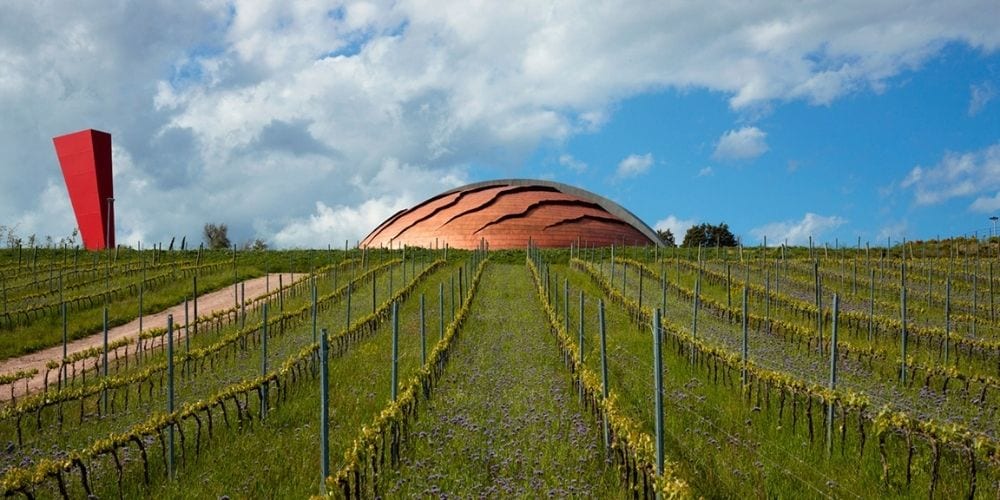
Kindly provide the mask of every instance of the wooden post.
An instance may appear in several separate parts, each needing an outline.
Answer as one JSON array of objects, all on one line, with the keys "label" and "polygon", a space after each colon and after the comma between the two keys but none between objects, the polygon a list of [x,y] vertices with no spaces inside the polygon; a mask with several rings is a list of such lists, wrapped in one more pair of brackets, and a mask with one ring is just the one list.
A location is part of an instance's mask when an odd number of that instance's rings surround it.
[{"label": "wooden post", "polygon": [[[261,340],[261,376],[266,376],[268,371],[268,351],[267,347],[268,335],[268,307],[265,302],[262,309],[263,318]],[[269,399],[268,394],[269,384],[265,382],[261,389],[260,419],[263,420],[267,417],[268,401]]]},{"label": "wooden post", "polygon": [[[174,412],[174,379],[175,375],[174,364],[173,339],[173,320],[172,315],[168,315],[167,320],[167,329],[168,343],[167,347],[168,369],[168,392],[167,411],[171,416]],[[168,464],[167,462],[168,475],[172,480],[173,476],[174,442],[174,426],[172,423],[169,428],[168,439],[169,437]]]},{"label": "wooden post", "polygon": [[[835,293],[833,297],[832,324],[830,358],[830,368],[829,387],[831,391],[835,390],[837,385],[838,353],[838,333],[839,311],[839,296]],[[831,400],[827,407],[827,448],[828,456],[832,455],[833,445],[833,436],[834,404]]]},{"label": "wooden post", "polygon": [[321,467],[321,483],[320,487],[321,493],[326,493],[326,479],[330,474],[329,424],[329,385],[328,352],[329,348],[328,343],[328,333],[326,328],[321,330],[320,351],[320,398],[321,402],[320,415]]},{"label": "wooden post", "polygon": [[[584,347],[585,349],[584,340],[584,293],[582,289],[579,292],[579,358],[580,370],[582,371],[584,364]],[[583,390],[583,380],[581,375],[579,385],[579,397],[581,402],[583,402],[584,391]]]},{"label": "wooden post", "polygon": [[950,320],[950,305],[951,287],[950,276],[948,276],[946,280],[945,318],[945,327],[944,350],[944,362],[946,366],[949,362],[950,334],[951,321]]},{"label": "wooden post", "polygon": [[420,300],[420,328],[421,350],[421,365],[425,364],[427,355],[426,350],[426,335],[425,312],[425,297],[423,293],[421,293]]},{"label": "wooden post", "polygon": [[655,411],[654,418],[655,424],[656,471],[658,475],[662,475],[664,468],[664,440],[663,417],[662,356],[661,348],[660,321],[660,313],[659,309],[654,309],[652,330],[653,338],[654,391],[655,389],[654,401]]},{"label": "wooden post", "polygon": [[312,282],[312,300],[311,309],[313,342],[316,342],[318,333],[317,326],[317,313],[318,315],[317,306],[317,288],[316,279],[313,275]]},{"label": "wooden post", "polygon": [[439,285],[439,340],[443,339],[445,330],[444,327],[444,304],[443,281]]},{"label": "wooden post", "polygon": [[346,313],[345,332],[350,330],[351,326],[351,307],[353,282],[349,281],[347,287]]},{"label": "wooden post", "polygon": [[901,383],[905,386],[907,379],[907,349],[908,337],[907,324],[907,312],[906,301],[907,295],[905,286],[901,290],[901,356],[900,379]]},{"label": "wooden post", "polygon": [[741,318],[742,334],[741,365],[742,363],[741,378],[742,385],[745,389],[748,382],[747,374],[748,366],[748,307],[748,289],[746,283],[744,283],[742,294],[742,314]]},{"label": "wooden post", "polygon": [[[602,383],[602,399],[607,399],[609,394],[608,383],[608,375],[606,349],[606,332],[605,321],[604,304],[603,299],[599,299],[599,319],[600,341],[601,361]],[[608,419],[605,413],[603,420],[603,434],[605,450],[610,450],[610,439]]]},{"label": "wooden post", "polygon": [[194,328],[194,335],[198,335],[198,310],[197,306],[198,302],[198,296],[197,275],[192,277],[193,281],[193,306]]},{"label": "wooden post", "polygon": [[398,369],[398,340],[399,332],[398,309],[398,302],[394,301],[392,305],[392,353],[391,376],[391,401],[397,401]]},{"label": "wooden post", "polygon": [[[103,367],[102,374],[106,382],[108,375],[108,306],[105,304],[103,311],[103,350],[102,363]],[[108,410],[108,398],[107,387],[106,385],[102,392],[102,402],[103,400],[104,413],[107,414]]]}]

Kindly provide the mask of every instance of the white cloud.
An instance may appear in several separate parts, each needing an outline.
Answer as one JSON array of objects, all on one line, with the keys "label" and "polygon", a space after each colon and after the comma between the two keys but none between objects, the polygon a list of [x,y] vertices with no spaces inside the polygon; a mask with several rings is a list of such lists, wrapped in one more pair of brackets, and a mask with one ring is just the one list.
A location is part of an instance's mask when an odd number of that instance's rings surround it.
[{"label": "white cloud", "polygon": [[[1000,142],[978,151],[963,153],[947,153],[938,164],[932,167],[915,166],[899,184],[904,189],[913,189],[916,203],[920,205],[931,205],[943,202],[953,198],[960,198],[994,192],[1000,188]],[[980,197],[969,208],[976,211],[988,211],[989,202]]]},{"label": "white cloud", "polygon": [[654,229],[659,230],[670,230],[678,244],[683,240],[685,234],[689,228],[697,224],[697,221],[693,219],[680,219],[674,215],[670,215],[664,219],[657,221],[654,225]]},{"label": "white cloud", "polygon": [[977,198],[970,207],[970,209],[976,212],[987,213],[991,213],[1000,211],[1000,190],[994,196],[982,196]]},{"label": "white cloud", "polygon": [[620,178],[636,177],[647,172],[652,165],[654,160],[651,152],[643,155],[632,154],[620,161],[616,170],[616,176]]},{"label": "white cloud", "polygon": [[648,4],[570,2],[544,8],[528,0],[443,5],[428,0],[349,2],[254,0],[152,0],[109,7],[105,1],[83,0],[75,2],[8,2],[0,19],[0,120],[0,178],[18,181],[0,183],[0,214],[26,234],[68,234],[76,223],[65,213],[41,218],[47,185],[61,181],[50,137],[89,126],[113,133],[117,167],[116,194],[122,237],[167,241],[174,234],[196,239],[204,222],[226,222],[235,241],[290,233],[321,214],[316,205],[360,211],[366,203],[392,195],[417,201],[436,192],[442,183],[385,180],[389,160],[429,179],[463,178],[469,165],[484,164],[516,170],[540,144],[599,129],[622,99],[666,88],[703,88],[728,96],[731,108],[744,111],[791,99],[823,104],[849,93],[882,88],[890,77],[917,68],[953,40],[988,52],[1000,47],[995,0],[921,2],[919,7],[872,1],[846,9],[838,3],[742,2],[723,7],[709,2]]},{"label": "white cloud", "polygon": [[766,133],[756,127],[749,126],[735,130],[731,130],[723,134],[718,141],[712,157],[717,160],[743,160],[755,158],[765,153],[768,149],[766,142]]},{"label": "white cloud", "polygon": [[697,177],[701,177],[710,176],[714,175],[714,170],[711,166],[707,166],[700,169],[697,175]]},{"label": "white cloud", "polygon": [[559,156],[558,163],[561,165],[577,173],[581,173],[586,171],[588,167],[586,163],[576,159],[570,154],[562,154]]},{"label": "white cloud", "polygon": [[828,231],[835,229],[846,223],[847,219],[837,216],[822,216],[810,212],[805,214],[803,218],[797,221],[786,221],[770,223],[763,226],[751,229],[750,233],[761,242],[766,236],[769,244],[778,245],[786,241],[791,245],[802,245],[808,243],[810,236],[816,241]]},{"label": "white cloud", "polygon": [[970,100],[968,108],[968,116],[975,116],[981,112],[986,105],[996,97],[996,90],[990,82],[986,82],[979,84],[974,84],[970,85]]}]

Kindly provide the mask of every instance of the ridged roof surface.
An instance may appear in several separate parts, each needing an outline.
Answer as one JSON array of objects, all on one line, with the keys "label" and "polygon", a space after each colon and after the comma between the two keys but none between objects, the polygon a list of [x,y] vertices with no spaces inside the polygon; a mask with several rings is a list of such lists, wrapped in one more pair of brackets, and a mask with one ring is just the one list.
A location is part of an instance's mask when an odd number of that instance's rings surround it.
[{"label": "ridged roof surface", "polygon": [[540,247],[567,247],[573,244],[604,246],[625,243],[631,245],[660,244],[653,230],[627,210],[605,198],[584,190],[556,182],[524,179],[506,179],[469,184],[437,195],[409,209],[398,212],[374,229],[361,243],[362,247],[398,246],[442,247],[447,243],[451,248],[474,249],[485,239],[491,249],[525,248],[529,240]]}]

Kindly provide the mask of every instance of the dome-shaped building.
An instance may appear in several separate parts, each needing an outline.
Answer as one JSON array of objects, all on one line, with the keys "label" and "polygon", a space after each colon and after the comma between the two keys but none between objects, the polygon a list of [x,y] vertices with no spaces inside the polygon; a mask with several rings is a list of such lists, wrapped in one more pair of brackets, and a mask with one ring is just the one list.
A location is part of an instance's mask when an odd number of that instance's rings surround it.
[{"label": "dome-shaped building", "polygon": [[593,246],[662,244],[653,230],[630,212],[614,202],[585,190],[556,182],[524,179],[509,179],[474,183],[439,194],[411,208],[396,213],[373,230],[361,243],[362,247],[397,247],[401,246],[442,247],[446,244],[452,248],[474,249],[485,239],[491,249],[525,248],[529,240],[540,247],[567,247],[573,244]]}]

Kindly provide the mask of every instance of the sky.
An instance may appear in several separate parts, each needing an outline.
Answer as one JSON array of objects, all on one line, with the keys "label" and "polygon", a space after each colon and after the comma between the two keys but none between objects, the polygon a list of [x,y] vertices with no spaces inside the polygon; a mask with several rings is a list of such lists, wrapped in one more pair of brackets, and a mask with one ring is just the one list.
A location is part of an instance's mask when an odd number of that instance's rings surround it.
[{"label": "sky", "polygon": [[1000,215],[1000,6],[996,0],[791,2],[633,1],[337,1],[121,0],[38,1],[10,0],[0,7],[0,223],[22,236],[64,238],[77,227],[50,138],[91,127],[112,133],[117,241],[145,246],[183,236],[198,241],[204,223],[225,223],[235,244],[258,238],[277,248],[354,244],[389,215],[447,189],[492,178],[541,178],[575,185],[617,201],[651,226],[681,236],[693,223],[726,223],[744,244],[826,242],[833,246],[991,233],[991,216]]}]

